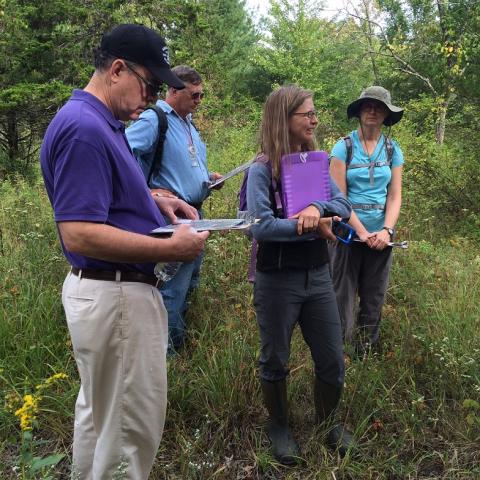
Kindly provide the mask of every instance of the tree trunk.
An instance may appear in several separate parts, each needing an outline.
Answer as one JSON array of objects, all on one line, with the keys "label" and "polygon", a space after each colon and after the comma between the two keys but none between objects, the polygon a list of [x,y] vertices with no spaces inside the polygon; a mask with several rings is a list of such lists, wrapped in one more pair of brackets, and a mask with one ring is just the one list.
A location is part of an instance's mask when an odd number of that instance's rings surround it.
[{"label": "tree trunk", "polygon": [[375,59],[375,51],[373,43],[374,32],[372,30],[372,23],[370,17],[370,4],[368,0],[363,0],[363,3],[366,21],[366,29],[368,29],[368,32],[366,32],[366,35],[369,46],[369,54],[372,65],[372,69],[374,74],[375,84],[379,85],[381,84]]},{"label": "tree trunk", "polygon": [[436,132],[436,143],[441,146],[444,142],[445,133],[446,125],[446,117],[448,108],[451,103],[455,100],[457,96],[454,92],[450,92],[446,97],[446,100],[444,96],[439,103],[439,112],[437,117]]},{"label": "tree trunk", "polygon": [[19,155],[19,138],[17,120],[16,114],[13,110],[7,113],[7,137],[8,147],[7,154],[8,156],[6,164],[9,171],[14,171],[14,164]]},{"label": "tree trunk", "polygon": [[446,116],[448,104],[448,101],[443,101],[440,106],[440,110],[437,118],[436,133],[436,142],[438,145],[442,145],[444,141],[445,131]]}]

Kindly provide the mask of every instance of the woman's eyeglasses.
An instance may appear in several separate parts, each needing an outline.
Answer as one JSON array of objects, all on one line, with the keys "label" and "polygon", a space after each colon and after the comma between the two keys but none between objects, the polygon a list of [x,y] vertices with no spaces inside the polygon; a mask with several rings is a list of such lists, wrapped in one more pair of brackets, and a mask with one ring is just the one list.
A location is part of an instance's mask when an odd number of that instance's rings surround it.
[{"label": "woman's eyeglasses", "polygon": [[314,118],[317,118],[317,112],[314,110],[310,110],[312,111],[304,112],[296,112],[291,114],[294,115],[299,115],[304,117],[308,117],[310,120]]},{"label": "woman's eyeglasses", "polygon": [[153,96],[158,97],[161,89],[162,84],[156,84],[152,83],[145,78],[141,75],[133,68],[126,62],[125,63],[127,69],[131,72],[146,85],[147,89],[147,93],[151,96]]}]

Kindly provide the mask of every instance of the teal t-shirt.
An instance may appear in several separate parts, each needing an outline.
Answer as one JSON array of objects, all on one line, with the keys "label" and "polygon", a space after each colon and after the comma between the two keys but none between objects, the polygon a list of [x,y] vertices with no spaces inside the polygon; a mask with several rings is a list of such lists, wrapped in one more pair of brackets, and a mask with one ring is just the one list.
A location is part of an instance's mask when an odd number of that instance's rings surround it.
[{"label": "teal t-shirt", "polygon": [[[349,134],[352,140],[352,160],[350,165],[365,164],[365,168],[358,168],[348,169],[346,177],[347,183],[347,197],[352,204],[386,204],[387,191],[391,178],[391,168],[386,165],[374,168],[373,185],[370,180],[368,164],[372,161],[387,162],[387,154],[384,134],[380,138],[374,151],[370,158],[365,153],[356,129]],[[384,224],[385,211],[380,209],[364,209],[354,208],[356,214],[369,233],[381,230]],[[341,139],[334,146],[331,153],[331,157],[335,157],[346,163],[346,142]],[[403,154],[397,143],[392,139],[393,149],[392,168],[401,167],[404,162]]]}]

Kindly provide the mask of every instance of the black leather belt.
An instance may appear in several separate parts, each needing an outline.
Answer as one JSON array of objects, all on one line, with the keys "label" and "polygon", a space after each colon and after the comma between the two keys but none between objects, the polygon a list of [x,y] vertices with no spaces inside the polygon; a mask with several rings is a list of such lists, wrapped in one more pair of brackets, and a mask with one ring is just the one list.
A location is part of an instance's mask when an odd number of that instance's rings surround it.
[{"label": "black leather belt", "polygon": [[79,269],[72,266],[71,271],[74,275],[89,279],[108,281],[134,282],[145,283],[160,288],[163,286],[163,282],[153,275],[147,275],[139,272],[125,271],[113,271],[89,269]]}]

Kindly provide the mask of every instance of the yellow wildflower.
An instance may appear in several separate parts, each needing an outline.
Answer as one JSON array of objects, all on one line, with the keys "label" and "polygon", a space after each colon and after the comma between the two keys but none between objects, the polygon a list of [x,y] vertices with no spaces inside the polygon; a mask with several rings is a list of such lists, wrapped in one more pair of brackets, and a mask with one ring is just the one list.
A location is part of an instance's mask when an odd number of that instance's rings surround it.
[{"label": "yellow wildflower", "polygon": [[[19,418],[22,431],[27,431],[32,430],[32,425],[39,410],[39,403],[43,397],[41,395],[43,390],[47,389],[59,380],[67,379],[69,376],[64,373],[57,373],[48,378],[42,383],[36,386],[36,392],[33,394],[26,394],[23,398],[23,405],[15,411],[15,416]],[[6,403],[13,411],[14,403],[14,394],[11,394],[10,397],[6,396]]]},{"label": "yellow wildflower", "polygon": [[41,391],[46,389],[59,380],[63,380],[68,378],[68,375],[64,373],[56,373],[48,378],[41,384],[37,385],[36,388],[37,391]]},{"label": "yellow wildflower", "polygon": [[23,403],[22,407],[15,412],[15,416],[19,417],[22,431],[32,430],[32,423],[36,418],[36,414],[38,411],[38,402],[40,398],[39,396],[29,394],[25,394],[23,398]]},{"label": "yellow wildflower", "polygon": [[10,392],[5,395],[5,409],[10,412],[15,412],[18,408],[19,405],[21,401],[21,399],[20,395],[15,392]]}]

